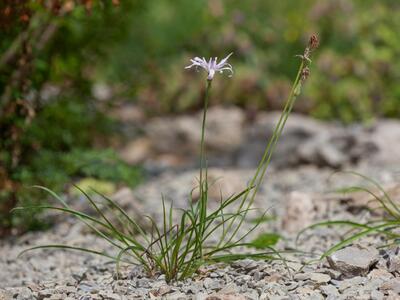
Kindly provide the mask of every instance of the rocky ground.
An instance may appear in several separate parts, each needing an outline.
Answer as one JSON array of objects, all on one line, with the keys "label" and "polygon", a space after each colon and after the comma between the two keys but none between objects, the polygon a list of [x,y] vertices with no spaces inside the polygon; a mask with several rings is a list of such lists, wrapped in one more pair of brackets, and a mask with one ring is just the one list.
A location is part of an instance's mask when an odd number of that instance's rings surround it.
[{"label": "rocky ground", "polygon": [[[288,261],[286,265],[280,261],[256,261],[245,259],[229,265],[219,264],[202,267],[193,278],[180,282],[166,283],[164,276],[159,274],[150,279],[139,266],[124,266],[120,276],[116,277],[114,265],[105,259],[86,254],[59,250],[36,250],[17,259],[18,253],[28,247],[43,244],[65,244],[112,251],[105,242],[95,237],[79,221],[61,217],[53,228],[45,232],[34,232],[0,241],[0,299],[206,299],[210,300],[243,299],[400,299],[400,248],[396,246],[380,249],[384,242],[379,236],[369,236],[332,254],[328,259],[313,261],[325,250],[339,241],[346,231],[343,227],[313,229],[304,233],[296,245],[295,240],[299,230],[318,221],[344,219],[362,223],[383,216],[381,211],[371,209],[370,196],[360,193],[342,195],[331,192],[336,188],[362,182],[360,178],[347,174],[332,175],[335,170],[342,169],[356,170],[379,181],[394,199],[400,198],[400,121],[381,120],[367,126],[355,125],[348,127],[332,123],[323,123],[298,115],[291,115],[266,179],[253,205],[261,209],[248,216],[250,221],[259,215],[267,207],[274,220],[262,224],[252,236],[268,231],[278,232],[283,237],[277,245]],[[160,222],[161,193],[177,207],[186,207],[188,194],[194,185],[197,174],[195,162],[199,136],[198,129],[200,118],[196,116],[152,120],[141,127],[142,136],[126,144],[121,150],[122,157],[131,163],[143,163],[153,176],[133,191],[127,188],[119,190],[114,198],[132,214],[140,218],[144,214],[151,214]],[[221,190],[224,196],[240,191],[251,176],[266,139],[271,133],[278,116],[274,114],[260,114],[255,118],[247,116],[238,109],[212,108],[209,114],[208,147],[211,180],[216,179],[217,183],[210,191],[210,208],[217,205]],[[142,123],[137,111],[125,109],[122,115],[127,126],[137,127]],[[251,223],[246,222],[242,230],[250,229]]]}]

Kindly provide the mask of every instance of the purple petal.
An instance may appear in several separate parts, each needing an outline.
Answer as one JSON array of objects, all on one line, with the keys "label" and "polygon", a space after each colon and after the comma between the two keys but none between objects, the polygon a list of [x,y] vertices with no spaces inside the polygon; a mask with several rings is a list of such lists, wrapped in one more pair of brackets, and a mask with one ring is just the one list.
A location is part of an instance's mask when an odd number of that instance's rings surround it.
[{"label": "purple petal", "polygon": [[223,66],[229,58],[233,53],[232,51],[230,54],[220,61],[220,63],[216,66]]}]

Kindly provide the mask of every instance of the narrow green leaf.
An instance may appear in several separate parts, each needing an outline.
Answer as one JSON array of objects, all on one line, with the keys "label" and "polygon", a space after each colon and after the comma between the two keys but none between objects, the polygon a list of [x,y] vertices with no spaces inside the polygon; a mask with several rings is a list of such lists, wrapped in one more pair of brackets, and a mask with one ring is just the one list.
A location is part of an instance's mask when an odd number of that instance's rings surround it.
[{"label": "narrow green leaf", "polygon": [[250,246],[257,249],[263,249],[276,245],[278,241],[279,241],[281,237],[279,234],[273,233],[263,233],[258,236],[248,244],[252,245]]}]

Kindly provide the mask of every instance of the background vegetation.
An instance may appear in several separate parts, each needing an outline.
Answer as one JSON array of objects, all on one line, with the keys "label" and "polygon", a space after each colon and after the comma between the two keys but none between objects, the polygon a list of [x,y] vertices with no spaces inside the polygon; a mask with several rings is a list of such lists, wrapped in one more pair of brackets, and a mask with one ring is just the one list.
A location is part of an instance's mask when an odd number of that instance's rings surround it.
[{"label": "background vegetation", "polygon": [[[377,117],[400,117],[400,111],[400,32],[400,3],[396,0],[331,0],[327,1],[219,0],[154,0],[102,0],[41,0],[7,0],[0,3],[0,220],[3,233],[21,222],[16,218],[11,218],[8,212],[17,202],[32,202],[42,197],[21,187],[33,184],[42,184],[60,192],[71,179],[90,177],[131,185],[137,184],[139,177],[137,170],[126,165],[110,150],[106,150],[119,127],[106,113],[110,107],[127,102],[136,103],[149,115],[180,113],[196,110],[202,106],[198,91],[202,86],[195,74],[183,70],[190,57],[216,55],[221,57],[233,51],[232,63],[235,68],[235,76],[229,81],[215,81],[213,101],[238,105],[249,111],[279,109],[290,87],[298,61],[294,57],[303,46],[311,32],[319,32],[321,46],[313,62],[313,74],[295,110],[323,119],[337,119],[344,122],[365,121]],[[31,222],[23,221],[28,227],[36,224],[33,217]]]}]

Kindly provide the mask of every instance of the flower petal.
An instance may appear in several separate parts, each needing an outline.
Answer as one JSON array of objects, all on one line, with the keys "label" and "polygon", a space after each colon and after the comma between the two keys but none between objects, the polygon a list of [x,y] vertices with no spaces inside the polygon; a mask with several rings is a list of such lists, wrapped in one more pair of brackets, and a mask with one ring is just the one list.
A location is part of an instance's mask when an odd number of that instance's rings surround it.
[{"label": "flower petal", "polygon": [[233,56],[233,52],[231,52],[231,53],[227,55],[224,59],[223,58],[217,66],[221,66],[222,67],[227,61],[232,54]]}]

